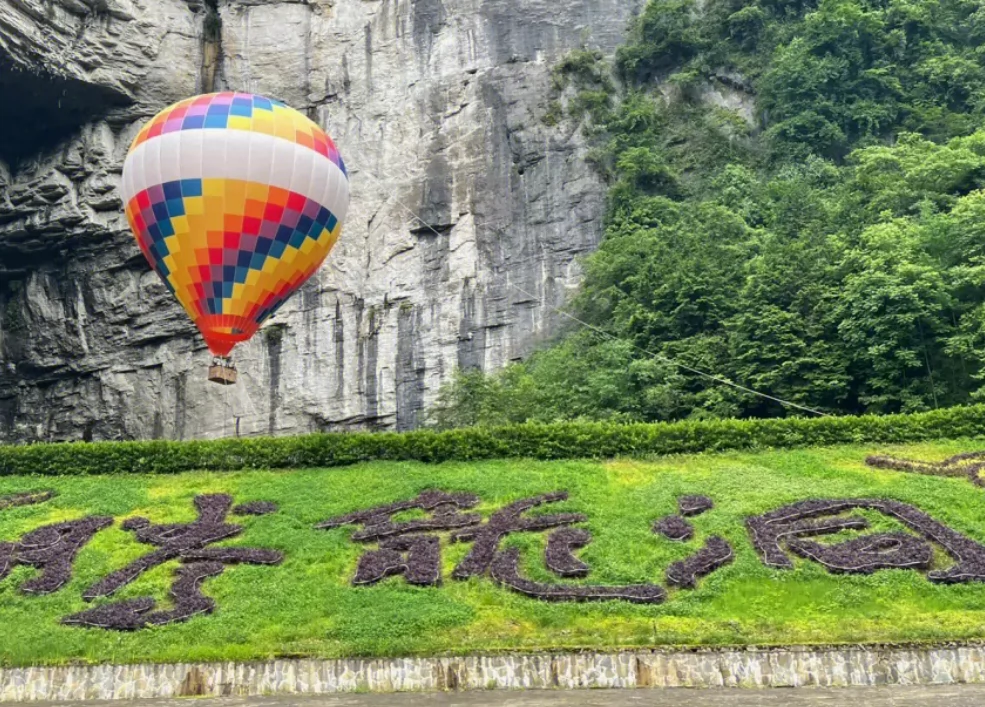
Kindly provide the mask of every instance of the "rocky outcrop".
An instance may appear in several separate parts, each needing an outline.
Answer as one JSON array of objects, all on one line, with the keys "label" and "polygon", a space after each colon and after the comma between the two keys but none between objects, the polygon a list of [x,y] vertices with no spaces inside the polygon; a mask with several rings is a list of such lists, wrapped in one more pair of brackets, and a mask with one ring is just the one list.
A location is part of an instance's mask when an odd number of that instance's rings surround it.
[{"label": "rocky outcrop", "polygon": [[[413,428],[441,384],[457,367],[493,369],[524,356],[558,328],[552,307],[563,303],[579,281],[578,258],[598,244],[604,188],[584,159],[587,148],[574,125],[545,125],[552,65],[564,53],[583,44],[611,51],[621,40],[638,0],[0,0],[0,176],[0,440],[181,438],[290,433],[343,428]],[[181,96],[225,87],[280,97],[322,124],[337,141],[351,171],[353,203],[342,237],[327,264],[253,340],[235,351],[241,384],[224,390],[205,381],[208,353],[184,314],[145,264],[125,225],[118,190],[123,156],[142,121]]]}]

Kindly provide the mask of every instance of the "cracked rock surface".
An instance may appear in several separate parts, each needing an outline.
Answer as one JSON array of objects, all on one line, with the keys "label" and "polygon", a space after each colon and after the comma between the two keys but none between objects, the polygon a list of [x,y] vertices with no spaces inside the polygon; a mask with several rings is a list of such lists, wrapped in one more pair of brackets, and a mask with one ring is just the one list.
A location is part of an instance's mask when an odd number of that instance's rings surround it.
[{"label": "cracked rock surface", "polygon": [[[544,305],[562,305],[580,281],[579,257],[596,248],[605,187],[584,159],[588,149],[574,124],[545,125],[552,67],[563,54],[584,44],[610,53],[621,41],[640,0],[144,0],[0,0],[0,187],[0,441],[157,438],[180,439],[352,429],[412,429],[444,381],[459,367],[493,370],[524,356],[558,329],[559,317]],[[181,309],[146,265],[126,225],[118,190],[123,157],[142,121],[184,95],[223,89],[252,91],[282,99],[320,123],[335,139],[350,169],[353,201],[341,240],[320,272],[247,344],[234,351],[241,382],[225,390],[206,382],[209,354]]]}]

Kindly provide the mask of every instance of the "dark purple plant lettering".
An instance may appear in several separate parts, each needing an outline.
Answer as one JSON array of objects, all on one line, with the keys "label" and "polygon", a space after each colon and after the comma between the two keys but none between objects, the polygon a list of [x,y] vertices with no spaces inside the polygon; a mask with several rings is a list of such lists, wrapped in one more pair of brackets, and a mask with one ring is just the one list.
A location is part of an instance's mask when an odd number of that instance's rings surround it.
[{"label": "dark purple plant lettering", "polygon": [[[26,534],[17,542],[0,542],[0,581],[6,578],[16,566],[27,566],[40,570],[40,575],[21,584],[19,588],[21,592],[35,594],[47,594],[57,591],[71,579],[73,562],[80,549],[89,542],[96,533],[112,524],[112,518],[92,516],[81,519],[44,526]],[[56,491],[46,491],[18,493],[0,497],[0,511],[19,506],[33,505],[45,502],[56,495]]]},{"label": "dark purple plant lettering", "polygon": [[[358,542],[379,542],[379,548],[366,553],[360,558],[353,584],[374,584],[387,576],[402,575],[408,583],[424,586],[437,586],[441,580],[440,539],[424,532],[451,531],[451,542],[474,542],[470,551],[453,571],[453,577],[460,580],[475,576],[489,575],[496,581],[520,593],[551,601],[571,601],[625,599],[629,601],[655,603],[663,600],[666,592],[658,586],[601,587],[540,584],[520,577],[516,549],[500,550],[501,542],[511,533],[555,530],[548,537],[544,558],[548,569],[561,577],[583,577],[589,575],[589,567],[575,556],[574,552],[590,543],[592,536],[587,530],[567,526],[587,520],[583,514],[565,513],[527,517],[525,513],[541,505],[566,500],[566,492],[547,494],[515,502],[492,514],[484,524],[478,513],[463,514],[459,511],[475,507],[480,500],[472,494],[451,494],[432,490],[421,493],[417,498],[351,513],[324,522],[315,527],[331,529],[352,523],[364,526],[351,537]],[[392,520],[397,513],[414,509],[426,511],[429,517],[399,522]]]},{"label": "dark purple plant lettering", "polygon": [[681,515],[687,517],[697,516],[714,507],[713,501],[709,497],[701,495],[687,495],[678,498],[678,507]]},{"label": "dark purple plant lettering", "polygon": [[544,504],[567,500],[568,496],[567,492],[555,492],[517,501],[492,514],[487,522],[480,526],[458,531],[452,534],[452,542],[474,542],[471,550],[453,571],[453,577],[460,580],[483,575],[488,571],[503,539],[511,533],[525,531],[537,532],[570,525],[588,520],[583,514],[567,513],[529,517],[522,517],[525,512]]},{"label": "dark purple plant lettering", "polygon": [[542,600],[559,602],[564,601],[592,601],[623,600],[628,602],[653,604],[662,603],[666,597],[666,592],[658,585],[606,586],[552,585],[535,582],[521,577],[518,567],[519,552],[518,548],[509,548],[504,551],[497,552],[492,563],[490,574],[495,581],[519,593]]},{"label": "dark purple plant lettering", "polygon": [[361,557],[353,583],[357,585],[374,584],[388,576],[403,575],[408,583],[421,586],[438,586],[441,580],[440,540],[436,537],[421,535],[411,535],[400,537],[389,537],[380,541],[380,549],[368,552]]},{"label": "dark purple plant lettering", "polygon": [[[382,538],[419,532],[449,530],[478,524],[482,520],[479,514],[462,514],[458,511],[472,508],[478,504],[479,497],[464,493],[450,494],[434,490],[421,492],[414,500],[394,503],[349,514],[327,520],[314,526],[319,529],[329,529],[356,524],[362,525],[363,529],[353,534],[353,541],[376,541]],[[395,523],[391,517],[401,512],[415,509],[429,512],[430,517]]]},{"label": "dark purple plant lettering", "polygon": [[[464,514],[460,512],[478,505],[479,498],[471,494],[452,494],[431,490],[421,493],[414,499],[354,512],[322,522],[315,528],[330,529],[352,524],[363,525],[362,529],[353,533],[352,540],[359,542],[379,542],[379,549],[370,551],[360,558],[353,584],[359,585],[374,584],[389,576],[402,575],[408,583],[423,586],[438,586],[441,581],[440,538],[422,534],[428,531],[432,532],[459,529],[480,523],[482,517],[476,513]],[[421,510],[429,513],[427,518],[395,522],[392,517],[407,510]]]},{"label": "dark purple plant lettering", "polygon": [[58,495],[53,489],[33,492],[20,492],[0,497],[0,512],[14,507],[39,504],[47,501]]},{"label": "dark purple plant lettering", "polygon": [[591,533],[586,530],[577,528],[562,528],[550,533],[545,551],[545,561],[548,568],[555,574],[562,577],[586,577],[590,571],[589,566],[580,560],[574,555],[574,551],[588,545],[592,539]]},{"label": "dark purple plant lettering", "polygon": [[985,478],[981,477],[981,472],[985,467],[985,451],[978,451],[959,454],[937,463],[903,459],[897,459],[889,456],[875,455],[867,457],[865,461],[867,465],[874,468],[894,470],[921,474],[941,476],[965,476],[975,485],[985,487]]},{"label": "dark purple plant lettering", "polygon": [[608,586],[551,585],[535,582],[522,577],[518,567],[519,552],[517,548],[499,549],[506,536],[516,532],[536,532],[559,528],[549,536],[545,556],[548,568],[560,576],[586,576],[590,569],[573,555],[572,550],[587,545],[592,537],[587,531],[565,527],[588,519],[582,514],[564,513],[525,517],[524,513],[542,505],[567,500],[568,494],[562,491],[521,500],[507,506],[491,515],[487,522],[477,527],[457,531],[451,536],[455,542],[470,541],[474,543],[469,553],[453,571],[453,577],[460,580],[487,574],[495,581],[517,592],[547,601],[582,601],[623,600],[639,603],[661,603],[667,595],[661,587],[653,585]]},{"label": "dark purple plant lettering", "polygon": [[78,520],[59,523],[43,527],[30,532],[14,543],[0,543],[0,580],[6,578],[16,565],[27,566],[40,570],[41,574],[36,578],[22,582],[19,590],[26,593],[45,594],[55,592],[70,580],[74,560],[79,550],[91,540],[96,533],[112,524],[112,518],[92,516]]},{"label": "dark purple plant lettering", "polygon": [[734,555],[731,546],[722,537],[712,536],[699,551],[682,561],[675,562],[667,569],[666,576],[668,584],[689,589],[695,589],[699,578],[709,575],[718,569],[732,561]]},{"label": "dark purple plant lettering", "polygon": [[[155,605],[154,600],[145,598],[120,602],[82,612],[64,619],[64,623],[131,631],[146,626],[187,620],[196,614],[212,612],[214,605],[213,601],[201,595],[200,586],[205,579],[221,573],[225,565],[241,563],[270,565],[282,562],[283,554],[277,551],[255,548],[207,547],[216,543],[240,535],[243,526],[227,523],[226,518],[233,504],[232,498],[226,494],[199,495],[194,501],[199,517],[195,522],[180,524],[152,525],[148,519],[139,517],[126,520],[121,527],[134,532],[139,541],[159,548],[115,572],[88,588],[82,596],[87,601],[113,594],[150,569],[172,560],[178,560],[186,565],[179,568],[171,592],[176,608],[171,611],[151,612]],[[269,512],[270,506],[254,507],[254,511]]]},{"label": "dark purple plant lettering", "polygon": [[690,523],[680,516],[676,515],[671,515],[663,518],[654,524],[652,529],[654,533],[660,534],[671,540],[683,542],[691,539],[694,534],[694,530]]},{"label": "dark purple plant lettering", "polygon": [[869,574],[881,569],[897,569],[910,568],[924,570],[929,569],[933,558],[933,547],[921,538],[901,532],[875,534],[852,539],[842,543],[827,546],[804,538],[794,538],[788,541],[789,548],[801,557],[819,562],[833,573],[846,573]]},{"label": "dark purple plant lettering", "polygon": [[156,604],[152,598],[146,597],[118,602],[84,611],[64,618],[62,624],[126,631],[138,630],[146,627],[186,621],[196,615],[213,613],[216,601],[201,594],[201,585],[207,579],[221,574],[225,569],[221,562],[197,562],[177,567],[175,571],[176,579],[171,588],[170,595],[175,606],[173,610],[152,612]]},{"label": "dark purple plant lettering", "polygon": [[[868,573],[885,568],[928,569],[933,555],[927,542],[938,544],[957,562],[951,568],[928,572],[929,581],[940,583],[959,583],[985,580],[985,547],[940,523],[914,507],[897,501],[877,499],[804,500],[746,520],[753,544],[767,566],[790,570],[794,565],[783,549],[784,544],[798,555],[816,560],[833,572]],[[855,509],[870,509],[894,518],[921,536],[926,542],[902,533],[884,533],[867,536],[832,545],[824,545],[802,539],[805,537],[848,530],[865,529],[869,524],[859,516],[837,517],[841,514]]]}]

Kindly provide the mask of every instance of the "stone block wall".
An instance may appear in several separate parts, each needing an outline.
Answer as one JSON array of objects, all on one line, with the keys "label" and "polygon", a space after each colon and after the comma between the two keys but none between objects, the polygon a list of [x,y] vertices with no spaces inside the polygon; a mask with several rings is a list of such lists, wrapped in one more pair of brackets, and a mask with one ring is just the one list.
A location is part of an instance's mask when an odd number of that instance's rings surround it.
[{"label": "stone block wall", "polygon": [[931,685],[985,682],[985,647],[974,645],[931,648],[849,648],[837,649],[709,650],[680,652],[638,651],[615,653],[578,653],[387,659],[288,660],[254,663],[232,663],[15,668],[0,669],[0,701],[53,701],[283,694],[312,695],[355,692],[393,692],[467,690],[667,688],[672,687],[705,688],[846,687],[889,685]]}]

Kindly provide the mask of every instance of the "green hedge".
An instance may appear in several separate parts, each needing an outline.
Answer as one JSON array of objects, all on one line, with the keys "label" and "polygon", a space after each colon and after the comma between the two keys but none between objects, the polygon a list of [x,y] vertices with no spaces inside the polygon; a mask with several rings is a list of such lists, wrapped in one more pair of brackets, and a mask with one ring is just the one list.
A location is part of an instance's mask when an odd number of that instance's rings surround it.
[{"label": "green hedge", "polygon": [[784,448],[852,443],[899,443],[984,435],[985,431],[985,404],[909,415],[748,420],[723,420],[627,425],[604,423],[529,424],[500,428],[472,428],[440,432],[318,434],[280,438],[241,438],[211,441],[172,442],[168,441],[75,443],[0,446],[0,475],[28,474],[53,475],[133,473],[175,473],[193,470],[287,469],[337,466],[372,460],[438,462],[516,457],[537,459],[602,458],[749,449]]}]

